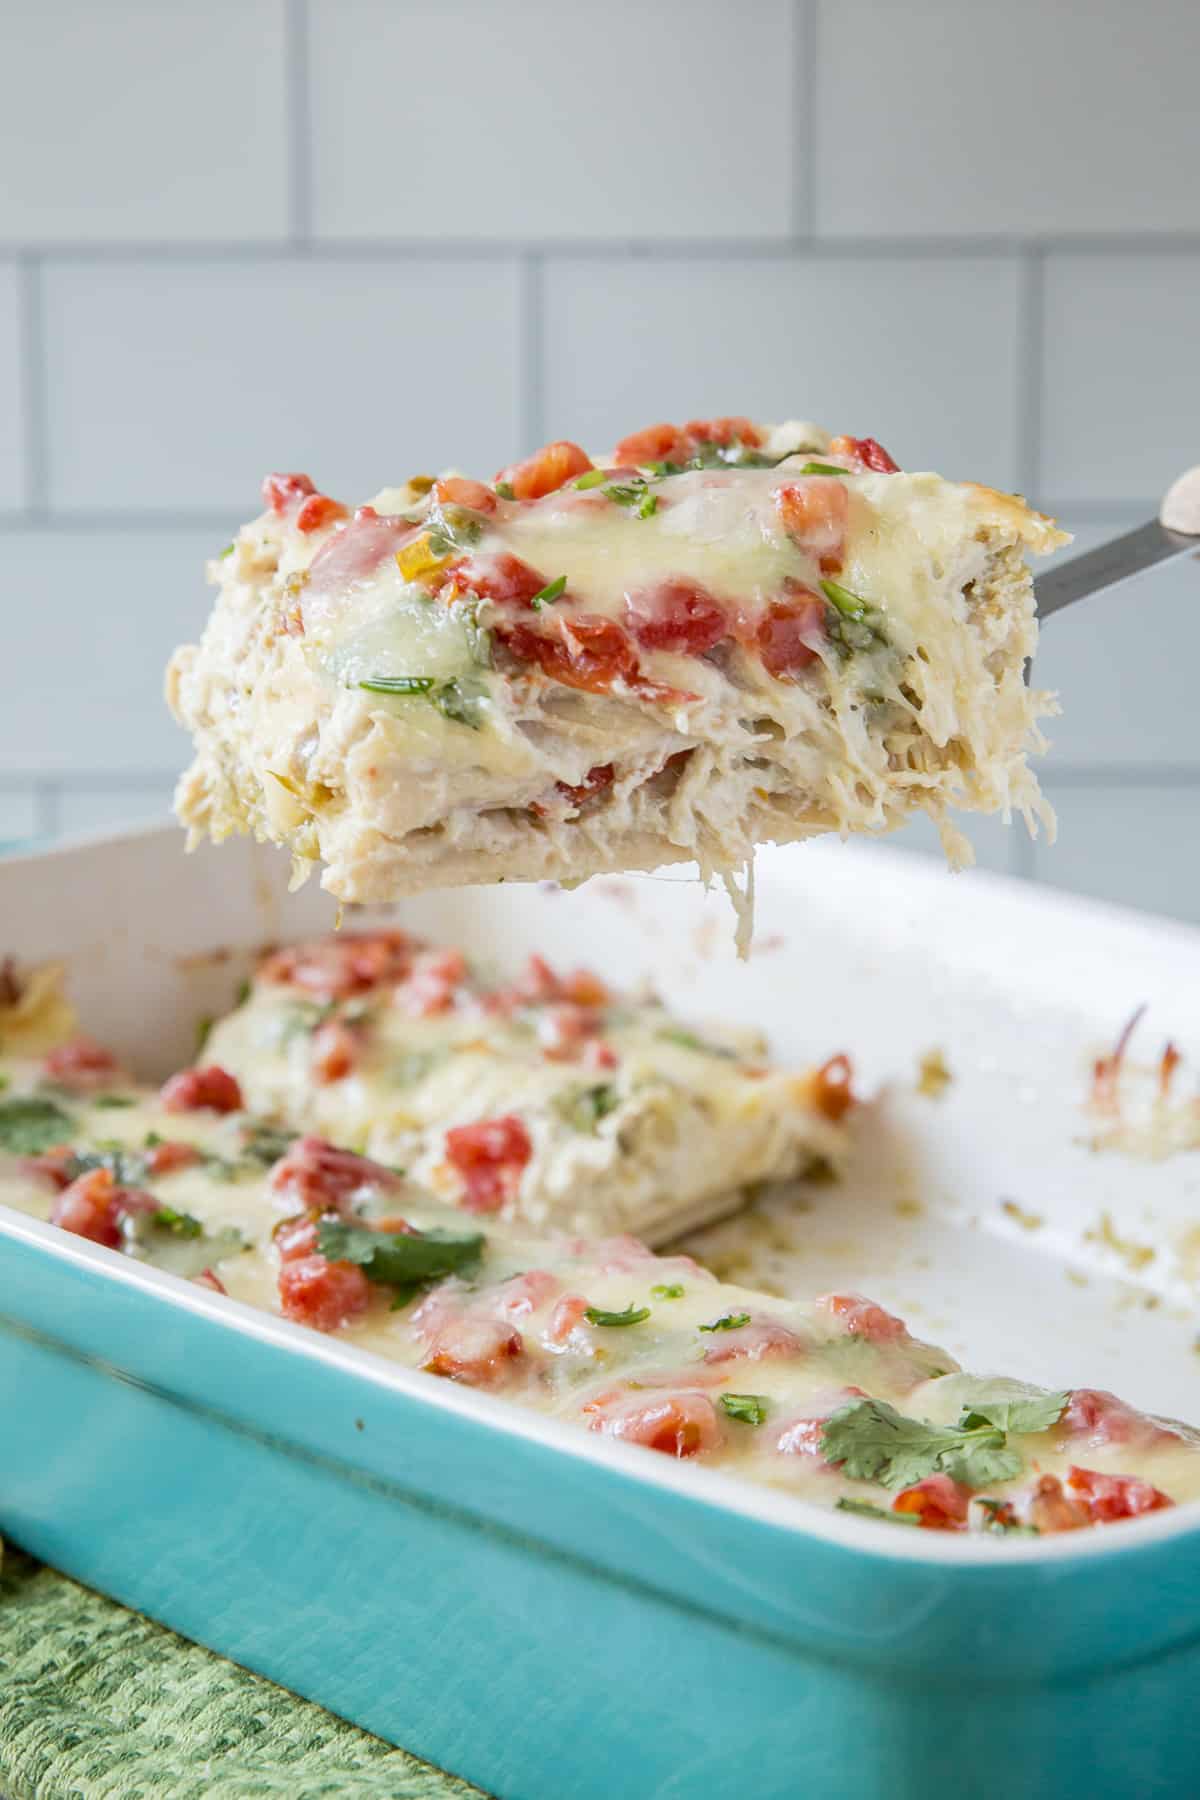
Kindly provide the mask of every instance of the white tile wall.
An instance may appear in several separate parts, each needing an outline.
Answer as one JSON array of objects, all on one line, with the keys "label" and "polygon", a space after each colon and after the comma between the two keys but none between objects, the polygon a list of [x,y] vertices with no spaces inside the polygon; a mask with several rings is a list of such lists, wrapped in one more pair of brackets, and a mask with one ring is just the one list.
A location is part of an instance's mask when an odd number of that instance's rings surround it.
[{"label": "white tile wall", "polygon": [[[556,260],[547,271],[545,305],[546,416],[555,431],[601,447],[655,419],[742,413],[770,418],[812,417],[835,431],[877,436],[905,466],[940,466],[1012,488],[1019,478],[1019,269],[1015,258],[814,257],[802,255],[741,261],[706,259]],[[989,345],[986,357],[975,354],[981,338]]]},{"label": "white tile wall", "polygon": [[25,408],[22,388],[19,271],[15,262],[0,262],[0,513],[21,506],[25,501],[23,460],[25,427]]},{"label": "white tile wall", "polygon": [[[1200,252],[1141,253],[1118,255],[1058,254],[1047,258],[1045,298],[1043,490],[1063,499],[1117,500],[1138,497],[1154,503],[1179,471],[1200,460]],[[1195,191],[1200,199],[1200,146],[1190,172]],[[1200,38],[1200,6],[1195,13]]]},{"label": "white tile wall", "polygon": [[1195,847],[1200,836],[1200,776],[1191,785],[1171,786],[1154,783],[1067,787],[1051,784],[1049,790],[1059,818],[1059,839],[1053,846],[1037,846],[1033,868],[1038,878],[1071,891],[1153,911],[1200,925],[1200,874]]},{"label": "white tile wall", "polygon": [[817,144],[829,147],[818,159],[817,225],[828,234],[1037,234],[1200,229],[1200,115],[1195,98],[1196,0],[1143,0],[1133,6],[1099,0],[1008,0],[1001,10],[967,0],[822,0],[818,10]]},{"label": "white tile wall", "polygon": [[174,646],[198,635],[211,598],[202,574],[205,559],[221,547],[207,531],[29,530],[0,532],[0,595],[4,595],[4,664],[14,675],[5,679],[0,734],[0,775],[85,775],[166,772],[183,764],[187,740],[169,716],[162,694],[164,664]]},{"label": "white tile wall", "polygon": [[[1055,749],[1049,768],[1064,760],[1073,767],[1130,766],[1145,772],[1157,765],[1200,764],[1196,726],[1197,694],[1196,668],[1200,668],[1200,555],[1193,561],[1176,562],[1129,585],[1077,604],[1046,622],[1033,676],[1036,684],[1059,692],[1063,714],[1046,727]],[[1076,540],[1064,556],[1084,551],[1139,521],[1114,514],[1107,520],[1076,527]],[[1072,529],[1070,509],[1064,510],[1063,524]]]},{"label": "white tile wall", "polygon": [[[201,562],[252,507],[265,469],[297,466],[355,498],[414,468],[454,461],[487,472],[551,434],[598,443],[661,416],[796,410],[886,442],[901,459],[1020,488],[1080,526],[1083,544],[1143,517],[1177,468],[1200,457],[1200,107],[1200,6],[1193,0],[1115,2],[926,0],[611,0],[598,10],[535,0],[213,0],[207,7],[48,0],[20,6],[3,48],[0,211],[0,836],[129,820],[159,811],[187,749],[160,700],[162,662],[204,616]],[[1200,656],[1200,567],[1187,566],[1076,609],[1049,624],[1034,679],[1061,689],[1065,708],[1045,770],[1065,823],[1060,845],[1035,851],[992,821],[972,825],[982,864],[1195,914],[1200,877],[1193,671]],[[936,852],[933,834],[919,826],[893,842]]]},{"label": "white tile wall", "polygon": [[315,224],[322,235],[346,238],[593,238],[782,237],[792,229],[794,38],[795,7],[787,0],[757,0],[749,10],[717,0],[606,0],[601,8],[563,6],[555,0],[527,0],[515,7],[474,0],[398,6],[387,0],[314,0],[311,61]]},{"label": "white tile wall", "polygon": [[68,241],[150,240],[164,242],[282,238],[287,226],[285,105],[284,0],[206,0],[206,5],[162,5],[159,0],[121,0],[120,8],[87,0],[29,1],[8,7],[3,53],[4,103],[0,110],[0,240],[47,244]]},{"label": "white tile wall", "polygon": [[268,469],[305,469],[331,491],[360,499],[425,465],[441,466],[463,455],[462,409],[469,404],[470,450],[488,475],[507,458],[517,437],[518,384],[517,274],[513,261],[249,261],[63,263],[46,272],[46,342],[52,503],[67,509],[107,508],[200,513],[228,509],[235,520],[257,511],[260,479]]}]

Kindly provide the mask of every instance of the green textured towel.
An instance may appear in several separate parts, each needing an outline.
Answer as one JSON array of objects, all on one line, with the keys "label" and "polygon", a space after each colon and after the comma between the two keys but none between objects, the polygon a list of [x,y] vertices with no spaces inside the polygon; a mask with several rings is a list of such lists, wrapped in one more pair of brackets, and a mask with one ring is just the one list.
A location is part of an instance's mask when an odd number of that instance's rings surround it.
[{"label": "green textured towel", "polygon": [[286,1800],[480,1800],[480,1792],[262,1679],[8,1548],[0,1574],[0,1791],[10,1800]]}]

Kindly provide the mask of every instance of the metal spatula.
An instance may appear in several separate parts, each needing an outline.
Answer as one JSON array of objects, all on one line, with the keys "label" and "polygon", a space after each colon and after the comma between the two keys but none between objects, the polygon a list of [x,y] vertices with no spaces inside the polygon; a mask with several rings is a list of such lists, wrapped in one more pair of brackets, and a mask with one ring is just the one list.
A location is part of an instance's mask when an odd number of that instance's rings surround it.
[{"label": "metal spatula", "polygon": [[1126,581],[1159,564],[1187,554],[1200,555],[1200,464],[1180,477],[1167,492],[1158,517],[1035,579],[1038,618],[1042,621],[1073,602]]}]

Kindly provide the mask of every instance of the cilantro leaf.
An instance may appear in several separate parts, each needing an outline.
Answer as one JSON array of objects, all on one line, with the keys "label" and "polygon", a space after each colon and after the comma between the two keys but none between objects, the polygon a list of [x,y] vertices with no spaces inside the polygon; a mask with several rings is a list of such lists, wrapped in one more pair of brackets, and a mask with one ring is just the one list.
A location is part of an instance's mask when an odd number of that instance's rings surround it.
[{"label": "cilantro leaf", "polygon": [[356,684],[360,689],[385,695],[424,695],[436,686],[434,677],[412,676],[390,676],[381,675],[360,679]]},{"label": "cilantro leaf", "polygon": [[576,490],[584,491],[604,484],[607,478],[606,473],[603,469],[592,468],[575,480],[573,485]]},{"label": "cilantro leaf", "polygon": [[869,1502],[852,1497],[842,1496],[836,1503],[836,1509],[860,1516],[869,1517],[886,1523],[919,1528],[919,1515],[915,1513],[896,1513]]},{"label": "cilantro leaf", "polygon": [[498,497],[511,501],[515,499],[515,492],[511,484],[505,481],[497,481],[495,484],[495,491]]},{"label": "cilantro leaf", "polygon": [[298,1135],[290,1131],[263,1123],[245,1125],[242,1133],[243,1153],[246,1158],[263,1167],[270,1167],[284,1156]]},{"label": "cilantro leaf", "polygon": [[685,1290],[684,1285],[680,1283],[673,1283],[669,1284],[657,1284],[650,1289],[652,1297],[663,1299],[676,1299],[684,1296]]},{"label": "cilantro leaf", "polygon": [[826,1422],[821,1439],[821,1454],[851,1479],[874,1481],[890,1489],[908,1488],[934,1472],[943,1472],[966,1485],[975,1488],[1014,1478],[1023,1467],[1021,1456],[1006,1447],[1005,1432],[985,1422],[980,1427],[945,1426],[903,1415],[885,1401],[866,1398],[853,1400],[835,1411]]},{"label": "cilantro leaf", "polygon": [[403,1305],[420,1286],[472,1269],[478,1262],[486,1241],[482,1233],[459,1236],[444,1232],[387,1233],[334,1220],[322,1220],[318,1232],[318,1251],[333,1261],[350,1261],[362,1267],[369,1280],[397,1289],[396,1304]]},{"label": "cilantro leaf", "polygon": [[541,610],[543,606],[550,604],[560,598],[565,591],[567,583],[567,575],[561,575],[553,580],[530,598],[530,605],[536,610]]},{"label": "cilantro leaf", "polygon": [[727,1314],[710,1323],[700,1325],[699,1329],[704,1332],[713,1332],[738,1329],[750,1322],[750,1314],[745,1312]]},{"label": "cilantro leaf", "polygon": [[655,1034],[659,1039],[699,1053],[728,1060],[738,1060],[738,1053],[731,1048],[715,1044],[703,1039],[693,1032],[681,1027],[671,1026],[662,1028]]},{"label": "cilantro leaf", "polygon": [[115,1093],[95,1096],[90,1103],[97,1109],[108,1110],[130,1108],[136,1106],[138,1102],[135,1097]]},{"label": "cilantro leaf", "polygon": [[870,609],[866,601],[840,584],[830,579],[821,579],[820,586],[826,597],[842,616],[856,623],[861,623],[866,621]]},{"label": "cilantro leaf", "polygon": [[592,1307],[586,1309],[585,1316],[589,1323],[601,1327],[622,1327],[637,1324],[650,1317],[650,1309],[646,1307],[637,1308],[631,1303],[624,1311],[618,1312]]},{"label": "cilantro leaf", "polygon": [[0,1101],[0,1149],[22,1155],[36,1155],[68,1141],[74,1129],[74,1119],[53,1101],[43,1096],[27,1095]]},{"label": "cilantro leaf", "polygon": [[959,1427],[968,1430],[987,1425],[1006,1433],[1035,1433],[1051,1429],[1060,1419],[1070,1397],[1066,1391],[1049,1392],[1006,1378],[957,1383],[962,1404]]},{"label": "cilantro leaf", "polygon": [[766,1420],[768,1413],[768,1403],[765,1396],[724,1392],[719,1397],[721,1407],[729,1417],[753,1425],[761,1425]]},{"label": "cilantro leaf", "polygon": [[798,472],[802,476],[822,475],[829,476],[846,477],[850,472],[841,467],[818,461],[809,461],[802,466]]},{"label": "cilantro leaf", "polygon": [[467,687],[457,679],[450,679],[440,685],[428,696],[432,704],[447,720],[478,730],[482,724],[479,715],[479,695],[468,692]]},{"label": "cilantro leaf", "polygon": [[579,1132],[594,1133],[600,1121],[617,1108],[620,1102],[616,1089],[612,1084],[601,1084],[595,1086],[571,1089],[556,1098],[555,1106],[563,1120]]},{"label": "cilantro leaf", "polygon": [[149,1216],[150,1224],[171,1232],[178,1237],[187,1238],[197,1238],[203,1235],[203,1227],[200,1221],[190,1214],[165,1206],[160,1206],[157,1212]]}]

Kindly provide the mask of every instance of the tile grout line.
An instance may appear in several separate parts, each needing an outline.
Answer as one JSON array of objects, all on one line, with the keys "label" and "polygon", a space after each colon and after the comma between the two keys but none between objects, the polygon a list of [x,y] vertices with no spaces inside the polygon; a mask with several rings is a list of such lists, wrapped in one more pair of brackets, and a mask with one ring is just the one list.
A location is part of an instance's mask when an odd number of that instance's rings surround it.
[{"label": "tile grout line", "polygon": [[1022,493],[1036,500],[1040,493],[1042,453],[1045,310],[1045,253],[1039,249],[1030,247],[1021,258],[1017,324],[1018,372],[1017,418],[1019,467]]},{"label": "tile grout line", "polygon": [[545,260],[541,253],[523,254],[518,267],[518,381],[517,410],[518,444],[514,453],[527,454],[547,440],[544,426],[545,404]]},{"label": "tile grout line", "polygon": [[46,356],[43,271],[41,257],[28,251],[21,256],[19,264],[19,347],[22,389],[21,396],[25,467],[26,523],[39,523],[48,511],[49,478],[48,445],[48,372]]},{"label": "tile grout line", "polygon": [[286,0],[284,65],[287,174],[288,246],[292,250],[306,250],[312,237],[312,216],[311,95],[309,58],[310,38],[307,0]]},{"label": "tile grout line", "polygon": [[793,0],[792,11],[793,36],[791,77],[792,143],[791,180],[791,225],[797,239],[811,239],[816,234],[816,166],[817,148],[816,115],[818,36],[817,0]]}]

